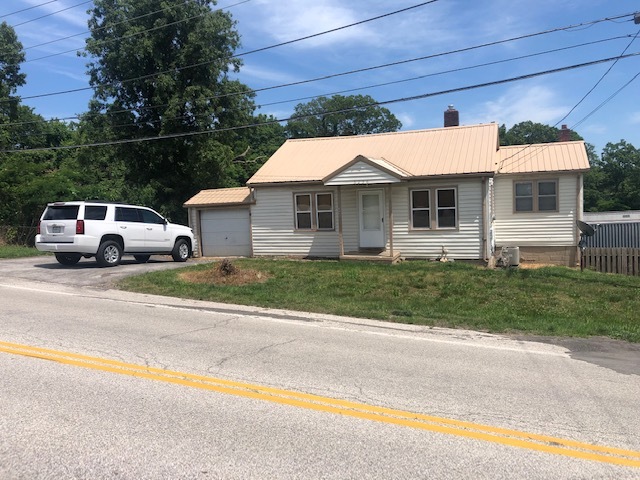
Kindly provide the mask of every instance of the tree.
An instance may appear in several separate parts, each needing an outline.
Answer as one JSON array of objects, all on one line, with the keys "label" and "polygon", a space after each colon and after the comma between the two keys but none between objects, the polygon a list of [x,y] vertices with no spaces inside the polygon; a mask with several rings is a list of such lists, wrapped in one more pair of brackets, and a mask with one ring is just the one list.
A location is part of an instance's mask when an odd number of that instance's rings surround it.
[{"label": "tree", "polygon": [[230,70],[237,71],[242,63],[233,53],[239,45],[239,37],[230,14],[213,8],[217,2],[208,0],[188,0],[177,2],[150,0],[95,0],[89,23],[91,35],[86,44],[86,50],[92,57],[87,69],[96,92],[83,122],[106,122],[105,128],[86,127],[83,131],[88,135],[102,131],[100,140],[134,140],[168,135],[174,137],[161,140],[128,143],[111,147],[105,157],[115,159],[114,168],[124,167],[126,200],[152,204],[167,214],[184,219],[186,213],[182,207],[183,202],[200,189],[234,185],[234,180],[229,174],[232,160],[236,155],[231,146],[239,135],[228,128],[251,123],[254,108],[253,95],[246,86],[228,77]]},{"label": "tree", "polygon": [[398,131],[402,127],[401,123],[388,109],[378,106],[373,98],[369,96],[356,95],[348,96],[335,95],[331,98],[319,97],[307,103],[298,104],[295,108],[292,119],[286,125],[287,135],[291,138],[303,138],[357,135]]},{"label": "tree", "polygon": [[585,210],[594,211],[640,210],[640,150],[622,139],[619,143],[607,143],[602,152],[601,158],[592,164],[592,168],[585,178]]},{"label": "tree", "polygon": [[[551,143],[559,141],[560,130],[555,127],[530,121],[525,121],[514,125],[508,131],[504,124],[500,126],[499,131],[500,145],[524,145],[542,143]],[[571,132],[570,140],[583,140],[583,138],[575,132]]]}]

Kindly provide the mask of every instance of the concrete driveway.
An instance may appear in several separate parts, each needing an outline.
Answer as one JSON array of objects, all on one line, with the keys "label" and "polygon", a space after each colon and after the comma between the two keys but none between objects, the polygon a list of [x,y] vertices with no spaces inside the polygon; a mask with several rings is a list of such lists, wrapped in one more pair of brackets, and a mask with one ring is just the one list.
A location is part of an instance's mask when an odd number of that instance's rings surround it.
[{"label": "concrete driveway", "polygon": [[58,263],[53,255],[41,256],[16,259],[0,260],[0,278],[12,278],[65,285],[94,287],[107,289],[112,287],[114,283],[125,277],[153,271],[185,267],[206,260],[191,259],[185,263],[175,262],[168,256],[152,256],[148,262],[143,264],[136,262],[131,256],[125,256],[118,267],[100,267],[94,259],[83,259],[75,266],[64,266]]}]

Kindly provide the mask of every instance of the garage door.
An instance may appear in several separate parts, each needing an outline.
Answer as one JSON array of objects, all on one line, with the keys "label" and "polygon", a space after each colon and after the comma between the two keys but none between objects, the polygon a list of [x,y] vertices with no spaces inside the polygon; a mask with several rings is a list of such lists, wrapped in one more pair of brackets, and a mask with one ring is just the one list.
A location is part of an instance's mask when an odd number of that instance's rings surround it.
[{"label": "garage door", "polygon": [[250,229],[250,217],[248,208],[231,208],[233,209],[213,210],[205,210],[201,212],[201,219],[202,250],[204,256],[222,257],[229,256],[251,256]]}]

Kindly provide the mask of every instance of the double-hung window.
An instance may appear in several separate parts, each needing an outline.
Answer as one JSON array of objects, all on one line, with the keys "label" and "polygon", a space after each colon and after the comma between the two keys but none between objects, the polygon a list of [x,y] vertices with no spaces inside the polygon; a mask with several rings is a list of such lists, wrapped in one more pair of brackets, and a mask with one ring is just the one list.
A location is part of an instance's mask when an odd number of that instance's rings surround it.
[{"label": "double-hung window", "polygon": [[330,191],[325,193],[298,193],[294,195],[295,216],[296,230],[334,230],[334,208],[333,195]]},{"label": "double-hung window", "polygon": [[514,209],[516,213],[527,212],[552,212],[558,210],[558,197],[557,190],[558,184],[556,180],[540,180],[536,181],[516,181],[514,184]]},{"label": "double-hung window", "polygon": [[411,225],[412,229],[445,229],[457,227],[457,201],[456,188],[437,188],[435,189],[417,189],[411,191]]}]

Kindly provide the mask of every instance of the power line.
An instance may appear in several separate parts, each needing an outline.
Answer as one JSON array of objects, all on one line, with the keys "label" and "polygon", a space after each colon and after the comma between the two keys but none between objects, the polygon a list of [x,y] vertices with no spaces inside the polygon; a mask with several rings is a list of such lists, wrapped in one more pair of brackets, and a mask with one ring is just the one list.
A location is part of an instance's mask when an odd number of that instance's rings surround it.
[{"label": "power line", "polygon": [[[446,74],[454,73],[494,65],[505,63],[568,50],[597,44],[630,37],[632,35],[622,35],[620,36],[607,38],[538,52],[479,64],[436,72],[404,79],[376,84],[317,95],[279,101],[259,105],[257,108],[286,103],[290,103],[317,98],[321,96],[329,96],[363,90],[398,84]],[[79,116],[70,116],[72,117],[54,118],[47,120],[36,120],[25,122],[17,122],[0,124],[0,128],[6,127],[41,123],[45,123],[49,121],[70,120],[76,120],[80,118]],[[146,106],[140,109],[139,108],[125,109],[108,112],[112,115],[159,108],[167,106],[167,104],[158,104]],[[128,124],[119,124],[111,125],[111,128],[122,127],[137,125],[136,123],[130,123]],[[207,97],[200,99],[205,101],[227,96],[227,95],[222,95]],[[248,94],[257,93],[257,90],[249,90],[240,94]],[[176,120],[184,117],[184,116],[170,118],[169,120]],[[286,86],[281,84],[279,87]],[[151,121],[153,124],[157,121]]]},{"label": "power line", "polygon": [[6,14],[0,16],[0,18],[5,18],[10,16],[37,8],[57,1],[59,0],[49,0],[49,1],[36,5],[19,10]]},{"label": "power line", "polygon": [[[639,29],[622,52],[619,58],[614,61],[590,90],[589,89],[578,102],[557,122],[552,127],[556,127],[564,121],[596,88],[619,61],[620,57],[625,54],[640,33]],[[639,73],[617,91],[598,106],[576,124],[571,127],[571,130],[575,129],[577,125],[582,123],[593,114],[611,100],[621,91],[638,77]],[[531,146],[532,145],[528,145],[501,162],[498,170],[507,165],[506,161],[514,157]],[[509,163],[508,166],[516,167],[528,160],[526,156],[514,164],[514,162]]]},{"label": "power line", "polygon": [[[105,44],[121,40],[125,40],[131,38],[144,34],[182,23],[210,14],[212,12],[208,10],[196,15],[154,27],[131,34],[100,41],[96,43]],[[50,58],[86,49],[86,47],[77,48],[43,56],[21,62],[19,65]],[[96,31],[113,27],[113,26],[151,15],[152,14],[147,14],[113,24],[93,30]],[[227,9],[250,1],[252,0],[245,0],[223,8]],[[66,38],[81,35],[77,34]],[[162,11],[169,9],[159,10]]]},{"label": "power line", "polygon": [[[344,113],[374,106],[380,106],[418,100],[431,97],[514,82],[546,75],[590,66],[625,58],[640,56],[640,51],[622,56],[612,57],[533,73],[504,79],[434,92],[379,102],[373,102],[369,104],[350,108],[321,112],[325,114]],[[105,142],[97,142],[88,144],[68,145],[53,147],[41,147],[26,149],[0,150],[0,153],[13,153],[60,150],[139,143],[167,139],[183,138],[232,131],[274,124],[316,116],[317,114],[312,115],[293,116],[287,118],[218,129],[192,132],[185,132],[148,137],[117,140]]]},{"label": "power line", "polygon": [[90,3],[92,3],[92,0],[88,0],[78,4],[44,15],[13,25],[12,24],[12,28],[18,27],[38,20],[49,17],[68,10],[84,5]]},{"label": "power line", "polygon": [[[385,64],[333,74],[306,80],[255,90],[257,92],[304,84],[378,69],[410,63],[423,60],[445,56],[457,53],[461,53],[542,35],[563,31],[583,25],[600,23],[615,18],[621,18],[633,15],[634,13],[590,21],[579,24],[556,28],[510,38],[443,52],[415,58],[402,60]],[[149,79],[165,74],[178,72],[212,63],[217,60],[202,62],[159,72],[114,82],[68,90],[21,97],[22,100],[46,97],[78,92],[103,87]],[[231,59],[281,46],[281,43],[243,53],[232,57]],[[344,28],[365,22],[371,21],[380,17],[373,18],[339,28]],[[310,36],[283,43],[287,44],[306,39]],[[335,31],[335,29],[313,35],[316,36]],[[405,10],[404,9],[385,15],[387,16]],[[5,103],[11,100],[0,100],[0,104]]]},{"label": "power line", "polygon": [[[558,121],[554,126],[555,127],[565,120],[595,89],[604,79],[613,68],[617,64],[618,60],[615,60],[609,67],[600,78],[593,86],[590,90],[586,92],[584,96],[571,108],[569,112]],[[640,29],[638,31],[621,53],[621,55],[624,55],[628,49],[629,49],[640,33]]]}]

